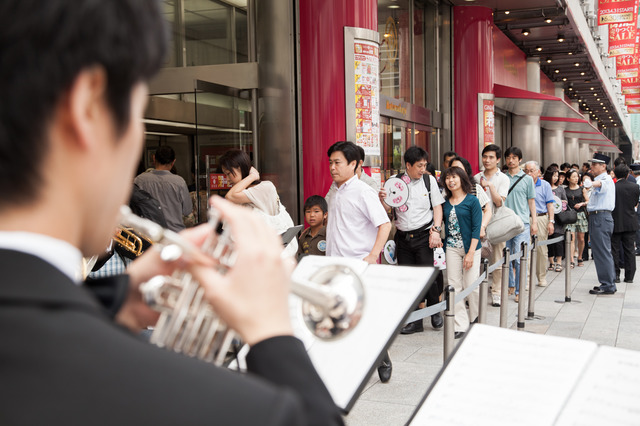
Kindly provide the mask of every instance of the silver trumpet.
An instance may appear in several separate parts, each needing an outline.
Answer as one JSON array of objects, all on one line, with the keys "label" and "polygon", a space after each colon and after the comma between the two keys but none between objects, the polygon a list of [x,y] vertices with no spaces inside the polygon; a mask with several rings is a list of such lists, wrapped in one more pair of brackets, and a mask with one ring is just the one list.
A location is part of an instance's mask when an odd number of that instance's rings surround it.
[{"label": "silver trumpet", "polygon": [[[150,339],[151,343],[219,365],[223,364],[236,335],[218,316],[204,298],[204,289],[186,271],[177,271],[171,276],[157,276],[141,285],[140,290],[145,301],[152,308],[160,312],[160,317],[154,328]],[[327,340],[339,338],[354,328],[362,315],[364,296],[364,288],[359,276],[349,267],[341,265],[330,265],[319,269],[308,281],[291,281],[291,292],[302,299],[302,316],[306,325],[315,336]],[[223,273],[232,268],[236,260],[233,239],[228,228],[220,227],[220,216],[216,209],[210,209],[207,226],[211,227],[211,234],[202,248],[198,248],[175,232],[165,229],[153,222],[135,215],[126,205],[120,208],[120,223],[143,235],[161,248],[161,258],[166,261],[176,260],[183,255],[200,251],[219,261],[219,270]]]}]

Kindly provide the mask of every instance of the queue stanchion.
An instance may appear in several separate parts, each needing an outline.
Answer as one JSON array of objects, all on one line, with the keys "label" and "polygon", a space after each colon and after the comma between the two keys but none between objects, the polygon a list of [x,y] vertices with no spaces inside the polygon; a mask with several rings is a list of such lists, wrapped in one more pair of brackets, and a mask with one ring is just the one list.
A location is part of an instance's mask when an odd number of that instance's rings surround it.
[{"label": "queue stanchion", "polygon": [[522,254],[520,260],[520,270],[519,285],[520,295],[518,303],[518,313],[517,330],[523,330],[525,325],[524,319],[525,303],[525,298],[523,297],[526,293],[527,278],[528,268],[528,242],[522,242],[521,249]]},{"label": "queue stanchion", "polygon": [[507,327],[507,322],[508,310],[507,306],[508,298],[509,272],[510,264],[510,251],[508,247],[503,248],[503,256],[505,260],[504,264],[502,266],[501,295],[500,318],[500,327],[505,328]]},{"label": "queue stanchion", "polygon": [[534,276],[536,272],[537,266],[537,249],[538,243],[537,236],[533,235],[532,242],[530,260],[529,290],[528,311],[527,315],[527,319],[534,319],[535,315],[534,313],[535,303]]},{"label": "queue stanchion", "polygon": [[489,260],[487,259],[482,259],[482,274],[485,276],[479,287],[478,310],[478,323],[482,324],[486,324],[486,310],[487,300],[488,286],[489,272],[488,274]]},{"label": "queue stanchion", "polygon": [[455,315],[454,311],[455,307],[455,289],[449,284],[445,289],[446,309],[444,313],[444,346],[443,344],[444,352],[443,357],[445,362],[453,351],[455,335]]},{"label": "queue stanchion", "polygon": [[570,266],[573,261],[571,250],[571,244],[572,236],[571,231],[567,230],[565,232],[565,296],[565,302],[571,302],[571,268]]}]

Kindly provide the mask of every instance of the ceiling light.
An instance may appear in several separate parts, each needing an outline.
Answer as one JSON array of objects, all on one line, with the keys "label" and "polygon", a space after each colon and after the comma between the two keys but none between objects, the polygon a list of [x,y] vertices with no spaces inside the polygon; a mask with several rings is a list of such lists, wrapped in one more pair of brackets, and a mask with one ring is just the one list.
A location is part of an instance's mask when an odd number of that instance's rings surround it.
[{"label": "ceiling light", "polygon": [[573,64],[576,66],[576,67],[580,65],[580,64],[581,63],[577,62]]},{"label": "ceiling light", "polygon": [[600,101],[600,98],[597,98],[597,101]]},{"label": "ceiling light", "polygon": [[581,72],[580,75],[583,76],[585,75],[585,72]]},{"label": "ceiling light", "polygon": [[510,11],[506,10],[508,11],[504,11],[505,15],[509,15],[510,13]]},{"label": "ceiling light", "polygon": [[573,52],[568,52],[568,55],[573,55]]},{"label": "ceiling light", "polygon": [[601,101],[600,105],[604,105]]},{"label": "ceiling light", "polygon": [[[567,78],[566,77],[561,80],[563,81],[567,81]],[[572,88],[569,89],[572,90]]]},{"label": "ceiling light", "polygon": [[545,22],[549,24],[550,22],[551,24],[552,20],[551,18],[547,18],[546,20],[545,18]]},{"label": "ceiling light", "polygon": [[[570,86],[568,90],[570,91],[573,91],[573,88],[571,87]],[[566,80],[566,78],[562,79],[565,80]]]},{"label": "ceiling light", "polygon": [[522,32],[521,32],[524,36],[528,36],[530,34],[530,30],[528,29],[522,29]]},{"label": "ceiling light", "polygon": [[559,73],[560,71],[561,70],[557,69],[556,68],[555,73]]},{"label": "ceiling light", "polygon": [[551,63],[552,62],[552,58],[550,57],[549,56],[546,60],[547,63]]},{"label": "ceiling light", "polygon": [[599,94],[595,93],[592,95],[596,96]]},{"label": "ceiling light", "polygon": [[388,8],[393,9],[398,9],[401,7],[398,5],[391,5],[389,6],[388,7]]},{"label": "ceiling light", "polygon": [[542,51],[543,50],[542,46],[536,46],[536,50],[538,51]]},{"label": "ceiling light", "polygon": [[564,35],[562,34],[558,34],[557,39],[558,42],[564,42],[565,40]]},{"label": "ceiling light", "polygon": [[594,90],[594,87],[590,87],[590,90]]}]

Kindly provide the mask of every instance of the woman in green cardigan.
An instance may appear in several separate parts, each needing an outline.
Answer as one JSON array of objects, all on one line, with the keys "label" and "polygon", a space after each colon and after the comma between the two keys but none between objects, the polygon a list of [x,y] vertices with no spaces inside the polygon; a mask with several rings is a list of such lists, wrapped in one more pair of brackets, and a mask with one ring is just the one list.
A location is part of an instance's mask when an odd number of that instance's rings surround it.
[{"label": "woman in green cardigan", "polygon": [[[445,190],[447,198],[444,204],[445,236],[446,258],[448,281],[454,288],[457,295],[470,286],[477,279],[481,257],[480,231],[482,220],[482,211],[478,198],[471,194],[471,183],[465,171],[457,167],[453,167],[445,170],[441,178],[445,183]],[[479,291],[477,287],[467,298],[469,304],[469,315],[462,301],[455,305],[455,337],[460,338],[468,329],[470,323],[469,316],[475,320],[478,314],[478,299]]]}]

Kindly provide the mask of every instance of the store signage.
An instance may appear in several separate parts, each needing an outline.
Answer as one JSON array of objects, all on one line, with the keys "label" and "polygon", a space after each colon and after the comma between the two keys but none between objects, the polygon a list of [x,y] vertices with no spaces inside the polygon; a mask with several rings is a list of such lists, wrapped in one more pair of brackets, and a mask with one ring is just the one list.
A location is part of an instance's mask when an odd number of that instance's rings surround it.
[{"label": "store signage", "polygon": [[494,108],[494,100],[484,99],[482,101],[482,107],[483,133],[483,145],[486,146],[495,142],[495,132],[494,125],[495,121]]},{"label": "store signage", "polygon": [[379,50],[378,43],[364,40],[354,40],[354,48],[355,95],[356,144],[363,147],[366,155],[380,156],[379,134],[380,116],[379,87],[379,75],[378,71],[379,61]]},{"label": "store signage", "polygon": [[621,79],[626,79],[638,77],[639,56],[638,49],[638,44],[636,40],[634,51],[634,53],[630,55],[623,55],[616,57],[616,78]]},{"label": "store signage", "polygon": [[609,48],[608,52],[610,57],[618,57],[622,55],[631,55],[636,52],[637,40],[637,32],[636,21],[632,22],[624,23],[614,23],[609,26]]},{"label": "store signage", "polygon": [[636,107],[630,107],[632,106],[628,107],[627,108],[627,112],[631,114],[635,114],[640,113],[640,106]]},{"label": "store signage", "polygon": [[230,185],[225,175],[220,173],[212,173],[209,175],[210,187],[211,190],[217,190],[230,189],[232,185]]},{"label": "store signage", "polygon": [[625,105],[630,106],[628,105],[640,106],[640,93],[638,94],[633,94],[625,95]]},{"label": "store signage", "polygon": [[621,79],[622,93],[624,95],[640,93],[640,77],[635,77],[637,78]]},{"label": "store signage", "polygon": [[598,5],[598,25],[605,25],[617,23],[633,22],[637,22],[637,5],[636,0],[599,0]]}]

